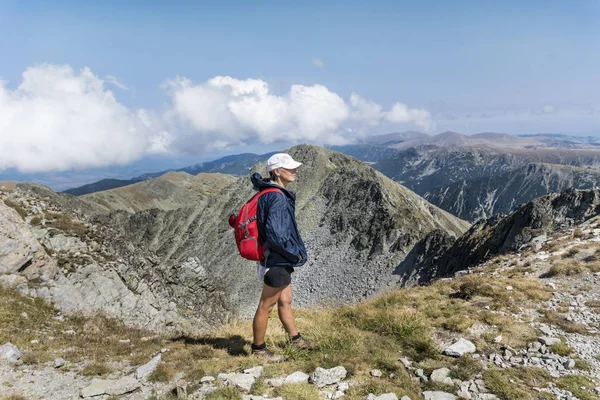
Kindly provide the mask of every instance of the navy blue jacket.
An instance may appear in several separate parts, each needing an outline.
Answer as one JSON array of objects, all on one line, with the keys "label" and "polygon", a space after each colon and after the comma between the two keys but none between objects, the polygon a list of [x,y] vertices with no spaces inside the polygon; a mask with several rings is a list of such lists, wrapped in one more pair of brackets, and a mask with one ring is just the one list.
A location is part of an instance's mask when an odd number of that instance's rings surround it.
[{"label": "navy blue jacket", "polygon": [[268,179],[262,179],[261,174],[255,173],[250,177],[255,190],[260,190],[268,188],[278,188],[283,193],[272,192],[264,194],[259,198],[257,210],[257,221],[260,240],[265,249],[266,258],[263,264],[267,267],[297,267],[306,263],[308,257],[306,249],[299,232],[295,217],[295,194],[288,190],[273,183]]}]

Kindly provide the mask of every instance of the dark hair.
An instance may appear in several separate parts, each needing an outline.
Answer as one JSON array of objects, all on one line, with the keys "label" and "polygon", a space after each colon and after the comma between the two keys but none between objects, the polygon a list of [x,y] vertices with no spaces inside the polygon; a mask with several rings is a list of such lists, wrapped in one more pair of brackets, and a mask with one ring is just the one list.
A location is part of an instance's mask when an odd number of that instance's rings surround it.
[{"label": "dark hair", "polygon": [[274,171],[269,171],[269,175],[271,180],[276,181],[278,178]]}]

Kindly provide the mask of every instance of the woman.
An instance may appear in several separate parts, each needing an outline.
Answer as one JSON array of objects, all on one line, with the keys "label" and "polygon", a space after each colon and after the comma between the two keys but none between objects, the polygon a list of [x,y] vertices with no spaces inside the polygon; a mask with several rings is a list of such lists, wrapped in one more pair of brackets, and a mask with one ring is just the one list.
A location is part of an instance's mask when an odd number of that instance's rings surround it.
[{"label": "woman", "polygon": [[267,348],[264,341],[270,312],[277,303],[279,318],[290,337],[293,345],[302,349],[316,349],[315,345],[303,338],[297,330],[291,306],[293,298],[291,276],[295,268],[304,265],[307,260],[307,253],[298,229],[295,217],[295,194],[285,188],[296,179],[296,169],[303,164],[296,161],[288,154],[278,153],[269,158],[266,165],[271,179],[264,179],[257,173],[253,174],[251,179],[255,189],[259,191],[268,188],[275,188],[280,191],[267,193],[259,197],[257,209],[257,222],[260,241],[265,249],[265,259],[257,265],[257,274],[264,284],[260,301],[253,322],[253,336],[252,353],[264,358],[269,362],[279,362],[285,360],[283,356],[276,355]]}]

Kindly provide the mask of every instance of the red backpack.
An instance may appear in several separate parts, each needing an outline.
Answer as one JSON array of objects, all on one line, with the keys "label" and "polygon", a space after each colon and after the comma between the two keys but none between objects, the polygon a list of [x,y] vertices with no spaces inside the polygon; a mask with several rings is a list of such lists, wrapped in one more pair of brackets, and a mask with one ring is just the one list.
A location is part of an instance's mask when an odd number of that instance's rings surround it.
[{"label": "red backpack", "polygon": [[272,188],[268,188],[257,193],[243,205],[237,215],[233,214],[229,217],[229,224],[234,230],[235,240],[241,256],[246,259],[254,261],[260,261],[264,259],[264,248],[260,243],[257,220],[257,213],[258,199],[264,194],[272,192],[278,192],[283,194],[280,189]]}]

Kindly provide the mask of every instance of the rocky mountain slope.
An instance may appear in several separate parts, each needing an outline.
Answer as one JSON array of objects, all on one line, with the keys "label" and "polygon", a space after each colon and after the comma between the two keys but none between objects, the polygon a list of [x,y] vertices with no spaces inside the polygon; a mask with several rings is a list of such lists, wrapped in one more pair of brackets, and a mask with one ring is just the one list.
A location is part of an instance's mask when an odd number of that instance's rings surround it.
[{"label": "rocky mountain slope", "polygon": [[[497,215],[486,220],[481,220],[476,223],[463,235],[457,239],[450,238],[441,231],[432,232],[423,241],[413,248],[413,252],[405,261],[401,269],[402,276],[419,276],[418,281],[425,282],[436,276],[447,276],[481,263],[493,256],[521,250],[529,245],[539,249],[540,243],[544,242],[550,234],[570,228],[600,214],[600,189],[582,190],[570,189],[560,193],[554,193],[540,197],[520,206],[509,215]],[[407,274],[407,270],[413,271]]]},{"label": "rocky mountain slope", "polygon": [[[19,281],[12,284],[26,293],[40,295],[70,311],[100,309],[127,322],[158,329],[199,329],[252,313],[261,284],[256,278],[254,264],[243,260],[238,256],[226,218],[253,194],[248,177],[239,178],[230,184],[227,178],[214,177],[224,185],[212,185],[204,201],[169,210],[155,208],[131,212],[155,204],[147,196],[153,183],[145,182],[135,189],[136,196],[103,192],[102,196],[83,199],[56,193],[38,185],[20,184],[3,192],[1,196],[22,213],[26,222],[20,221],[19,230],[29,231],[37,238],[56,265],[58,278],[35,283]],[[353,302],[394,286],[401,278],[393,273],[413,246],[433,230],[439,229],[451,236],[458,236],[468,228],[468,224],[439,209],[356,159],[318,147],[302,145],[292,149],[291,154],[305,164],[298,172],[298,181],[292,189],[298,193],[297,208],[298,221],[309,251],[310,261],[296,272],[295,279],[298,283],[297,304],[304,306],[333,302]],[[16,279],[29,268],[24,264],[10,270],[10,279]],[[42,250],[29,246],[22,250],[32,259]],[[172,202],[168,189],[163,202]],[[18,215],[12,212],[11,220],[17,221]],[[1,211],[10,215],[6,206]]]},{"label": "rocky mountain slope", "polygon": [[184,172],[169,172],[159,177],[112,190],[103,191],[81,196],[80,199],[99,205],[107,211],[123,210],[132,213],[149,209],[171,210],[194,205],[199,206],[205,204],[207,200],[234,182],[236,178],[230,175],[218,173],[200,173],[194,176]]},{"label": "rocky mountain slope", "polygon": [[298,326],[304,335],[320,345],[320,350],[311,352],[293,350],[276,321],[270,321],[269,347],[289,357],[284,363],[267,365],[250,355],[251,322],[236,322],[206,335],[194,337],[170,337],[125,327],[104,317],[73,318],[32,298],[9,291],[0,292],[0,377],[0,395],[10,399],[69,399],[73,398],[112,399],[149,399],[164,398],[262,400],[278,398],[288,400],[331,400],[343,398],[350,400],[438,400],[455,399],[494,400],[599,400],[600,394],[600,222],[589,193],[574,194],[579,203],[570,211],[566,203],[541,201],[538,210],[552,210],[545,221],[561,217],[573,218],[572,223],[554,225],[543,240],[522,241],[528,248],[498,256],[459,273],[453,279],[440,279],[428,285],[393,291],[355,306],[297,311]]}]

